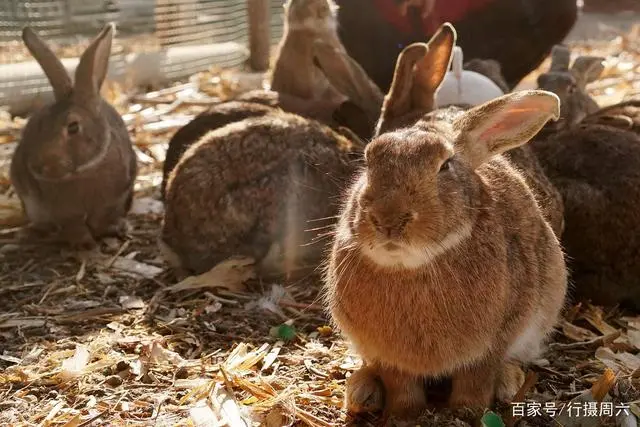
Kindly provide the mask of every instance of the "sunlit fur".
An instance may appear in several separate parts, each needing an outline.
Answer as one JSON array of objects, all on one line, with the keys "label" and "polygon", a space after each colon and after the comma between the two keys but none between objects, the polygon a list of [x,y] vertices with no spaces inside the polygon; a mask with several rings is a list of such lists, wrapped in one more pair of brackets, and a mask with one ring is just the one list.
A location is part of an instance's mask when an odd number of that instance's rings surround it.
[{"label": "sunlit fur", "polygon": [[[348,411],[383,409],[386,413],[407,417],[426,408],[423,379],[448,375],[453,378],[449,406],[487,407],[496,396],[512,398],[524,378],[518,364],[530,361],[555,324],[565,298],[567,276],[561,247],[522,175],[500,153],[529,141],[551,117],[558,118],[559,99],[549,93],[535,92],[510,94],[458,115],[433,110],[433,97],[448,68],[448,59],[455,41],[455,31],[445,24],[427,45],[409,45],[399,57],[392,87],[385,100],[376,136],[365,150],[365,167],[346,195],[326,271],[326,303],[338,328],[346,335],[364,361],[364,365],[347,384],[345,404]],[[384,387],[384,402],[380,401],[378,387]]]},{"label": "sunlit fur", "polygon": [[[537,355],[545,338],[553,329],[566,289],[566,272],[559,244],[523,178],[500,156],[476,170],[472,169],[454,142],[455,135],[448,123],[433,123],[423,120],[412,128],[386,133],[372,141],[366,151],[367,166],[353,187],[336,232],[334,248],[327,273],[328,281],[327,298],[334,320],[365,360],[389,378],[384,387],[401,387],[386,408],[396,412],[420,406],[423,396],[415,391],[420,378],[453,375],[455,385],[450,404],[455,405],[488,405],[496,392],[501,397],[519,386],[504,379],[494,383],[490,376],[500,377],[502,363],[511,360],[527,362]],[[450,165],[447,170],[439,171],[447,159]],[[411,396],[404,395],[407,387],[413,391]]]}]

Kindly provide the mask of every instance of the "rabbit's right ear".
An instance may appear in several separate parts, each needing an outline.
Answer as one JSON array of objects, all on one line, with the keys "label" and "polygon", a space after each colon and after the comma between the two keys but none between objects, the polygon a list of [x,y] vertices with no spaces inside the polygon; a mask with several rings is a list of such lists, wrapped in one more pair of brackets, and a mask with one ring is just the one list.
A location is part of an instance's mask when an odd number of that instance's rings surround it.
[{"label": "rabbit's right ear", "polygon": [[567,46],[558,44],[553,46],[551,52],[551,62],[549,70],[551,72],[565,72],[569,70],[569,68],[571,53]]},{"label": "rabbit's right ear", "polygon": [[386,127],[385,123],[413,112],[429,112],[433,110],[435,102],[435,94],[442,83],[449,69],[457,36],[454,27],[448,23],[444,23],[427,44],[415,43],[408,46],[402,51],[398,58],[390,90],[383,103],[378,129],[383,131]]},{"label": "rabbit's right ear", "polygon": [[105,27],[91,43],[82,55],[75,74],[74,98],[79,102],[88,105],[93,104],[100,95],[100,90],[105,79],[107,73],[112,44],[114,30],[115,28],[114,24],[109,23]]},{"label": "rabbit's right ear", "polygon": [[384,96],[378,87],[370,78],[365,71],[355,60],[350,57],[346,51],[337,49],[329,43],[319,40],[314,43],[314,56],[317,61],[319,67],[332,86],[365,111],[373,124],[377,120]]},{"label": "rabbit's right ear", "polygon": [[560,101],[557,95],[550,92],[540,90],[517,91],[500,97],[468,110],[454,122],[454,128],[457,132],[456,147],[461,154],[463,159],[474,169],[494,156],[526,143],[537,134],[550,119],[557,120],[560,114]]},{"label": "rabbit's right ear", "polygon": [[580,87],[584,89],[587,84],[599,78],[604,69],[604,65],[603,64],[604,58],[595,56],[581,56],[576,58],[571,68],[571,72]]},{"label": "rabbit's right ear", "polygon": [[66,98],[70,93],[72,89],[72,83],[69,75],[61,62],[54,53],[40,37],[29,27],[24,27],[22,34],[22,39],[28,49],[40,65],[44,72],[53,89],[56,101]]}]

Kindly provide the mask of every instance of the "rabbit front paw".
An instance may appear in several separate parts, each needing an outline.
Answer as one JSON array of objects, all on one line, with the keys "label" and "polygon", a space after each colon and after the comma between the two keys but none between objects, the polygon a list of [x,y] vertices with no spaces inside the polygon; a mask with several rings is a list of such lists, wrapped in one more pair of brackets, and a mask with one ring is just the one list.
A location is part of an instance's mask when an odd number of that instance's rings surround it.
[{"label": "rabbit front paw", "polygon": [[352,374],[346,381],[346,399],[345,406],[348,412],[354,414],[369,412],[376,412],[382,410],[384,405],[384,390],[382,382],[373,368],[364,365],[362,368]]},{"label": "rabbit front paw", "polygon": [[498,371],[501,365],[496,359],[492,359],[483,360],[472,366],[455,373],[452,378],[452,391],[449,400],[449,406],[454,409],[466,408],[481,409],[488,407],[493,402]]},{"label": "rabbit front paw", "polygon": [[501,402],[510,403],[525,381],[525,374],[518,364],[510,362],[505,362],[498,376],[496,387],[496,399]]},{"label": "rabbit front paw", "polygon": [[83,251],[88,251],[93,249],[97,246],[97,242],[92,235],[89,228],[82,221],[77,223],[62,225],[59,235],[60,240],[66,242],[72,250]]},{"label": "rabbit front paw", "polygon": [[394,417],[398,419],[410,419],[417,418],[427,406],[426,396],[423,378],[401,372],[395,369],[380,368],[379,372],[384,388],[385,393],[384,418]]}]

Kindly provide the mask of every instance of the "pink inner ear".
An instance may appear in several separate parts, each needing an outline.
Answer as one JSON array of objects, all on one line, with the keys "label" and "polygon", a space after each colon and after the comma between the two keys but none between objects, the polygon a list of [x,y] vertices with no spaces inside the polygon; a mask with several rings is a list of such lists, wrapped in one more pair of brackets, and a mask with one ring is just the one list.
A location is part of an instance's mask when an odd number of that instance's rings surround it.
[{"label": "pink inner ear", "polygon": [[503,133],[527,120],[528,116],[533,112],[538,111],[538,109],[532,108],[512,108],[499,115],[499,119],[493,121],[493,123],[484,129],[479,136],[479,140],[493,139],[496,134]]}]

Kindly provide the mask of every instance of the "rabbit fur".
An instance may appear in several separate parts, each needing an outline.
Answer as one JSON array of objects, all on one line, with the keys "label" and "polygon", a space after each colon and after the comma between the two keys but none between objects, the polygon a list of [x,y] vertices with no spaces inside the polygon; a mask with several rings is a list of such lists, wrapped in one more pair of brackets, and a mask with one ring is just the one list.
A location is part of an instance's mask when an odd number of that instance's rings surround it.
[{"label": "rabbit fur", "polygon": [[586,299],[601,305],[621,304],[637,310],[640,306],[640,284],[637,279],[636,255],[640,248],[633,236],[637,233],[635,209],[629,209],[637,197],[634,187],[640,184],[636,170],[640,170],[637,134],[627,120],[632,121],[637,102],[622,103],[601,109],[586,92],[584,82],[596,79],[602,71],[602,57],[578,57],[569,73],[570,51],[565,47],[557,45],[547,80],[542,74],[538,80],[541,88],[555,90],[565,105],[563,113],[569,117],[558,126],[549,126],[529,144],[549,178],[563,198],[565,228],[561,241],[567,251],[572,283],[572,297],[582,300]]},{"label": "rabbit fur", "polygon": [[466,70],[475,72],[483,75],[487,77],[500,88],[503,93],[509,93],[511,90],[502,73],[502,69],[500,63],[493,59],[485,59],[475,58],[465,62],[463,68]]},{"label": "rabbit fur", "polygon": [[358,145],[319,122],[284,112],[273,112],[260,117],[246,119],[209,132],[185,152],[169,177],[165,199],[166,210],[161,233],[161,247],[167,258],[179,272],[201,274],[230,256],[239,255],[249,256],[256,260],[261,274],[289,274],[320,258],[325,244],[321,241],[312,243],[318,232],[305,232],[332,223],[337,210],[337,196],[348,180],[355,167],[353,155],[358,152]]},{"label": "rabbit fur", "polygon": [[619,304],[636,310],[640,309],[640,268],[637,261],[640,250],[640,217],[636,208],[640,200],[640,136],[635,132],[611,126],[594,124],[580,124],[554,133],[547,137],[534,140],[531,145],[548,177],[563,197],[565,226],[561,241],[567,253],[572,283],[572,296],[580,300],[590,300],[597,305],[612,305]]},{"label": "rabbit fur", "polygon": [[[511,399],[524,379],[518,364],[532,360],[551,331],[562,308],[567,285],[566,270],[561,247],[523,178],[500,153],[529,141],[549,119],[558,119],[559,101],[556,95],[542,91],[528,91],[509,94],[466,111],[447,109],[433,111],[435,92],[445,76],[455,39],[455,29],[445,23],[427,45],[420,43],[407,46],[399,57],[391,89],[384,102],[376,136],[365,148],[365,166],[345,195],[325,276],[327,304],[334,321],[364,359],[364,366],[347,380],[346,407],[352,412],[381,408],[388,415],[412,416],[425,408],[424,378],[452,375],[451,407],[487,407],[495,397]],[[372,407],[371,396],[380,407]]]},{"label": "rabbit fur", "polygon": [[42,67],[54,91],[55,102],[33,113],[27,123],[12,159],[10,171],[12,182],[31,223],[30,230],[38,234],[54,232],[54,238],[81,248],[89,248],[95,245],[98,238],[108,235],[119,235],[125,232],[126,224],[123,219],[131,206],[136,169],[136,158],[126,126],[120,115],[100,94],[100,89],[106,76],[115,25],[109,23],[84,51],[76,70],[73,84],[61,62],[41,38],[29,26],[23,30],[22,38],[29,50]]}]

